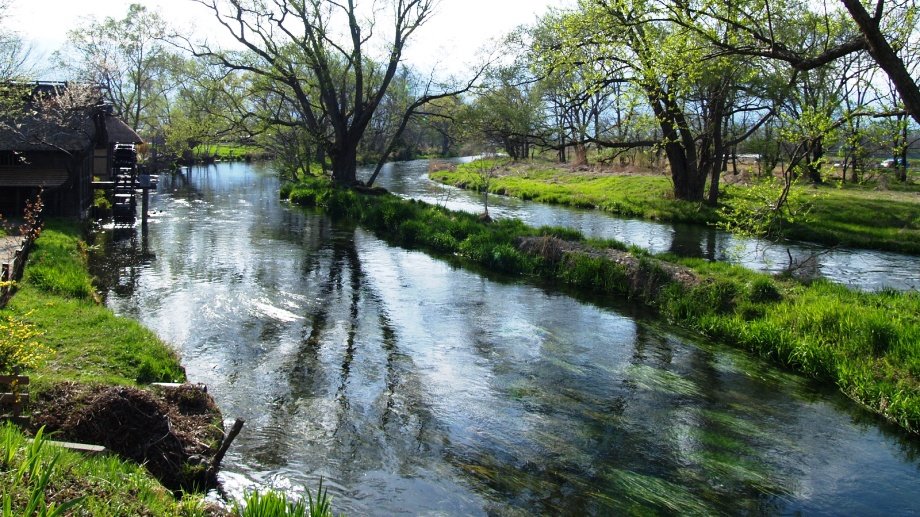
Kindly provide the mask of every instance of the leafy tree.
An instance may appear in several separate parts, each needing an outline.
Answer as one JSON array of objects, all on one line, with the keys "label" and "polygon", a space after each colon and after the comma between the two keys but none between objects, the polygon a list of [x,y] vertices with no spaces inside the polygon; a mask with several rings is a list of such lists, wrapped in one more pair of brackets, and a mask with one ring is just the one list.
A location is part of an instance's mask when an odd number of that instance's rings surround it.
[{"label": "leafy tree", "polygon": [[57,53],[57,59],[62,68],[70,70],[79,80],[100,85],[108,101],[112,103],[118,116],[136,131],[148,130],[155,124],[153,120],[158,110],[162,109],[165,94],[171,87],[168,74],[169,67],[175,58],[164,41],[168,31],[166,23],[158,13],[149,11],[141,4],[130,4],[124,19],[108,17],[101,22],[92,22],[68,33],[69,53]]},{"label": "leafy tree", "polygon": [[[435,0],[392,0],[373,10],[370,19],[364,20],[354,1],[339,2],[328,0],[297,0],[268,3],[248,0],[195,0],[211,10],[217,19],[246,51],[217,50],[206,45],[193,46],[195,54],[221,64],[231,70],[244,71],[259,77],[267,92],[295,112],[267,121],[307,131],[331,162],[333,180],[340,184],[355,184],[359,147],[399,70],[405,47],[414,34],[432,15]],[[403,130],[414,110],[440,95],[425,92],[407,107],[399,126]],[[392,18],[387,31],[376,20],[385,14]],[[373,53],[379,47],[385,49],[381,56]]]},{"label": "leafy tree", "polygon": [[[28,64],[31,53],[31,48],[25,44],[18,33],[5,29],[0,29],[0,81],[5,83],[14,80],[22,80],[33,74],[32,67]],[[9,5],[9,1],[0,1],[0,25],[4,22]]]},{"label": "leafy tree", "polygon": [[532,147],[541,138],[536,136],[542,125],[542,104],[540,96],[522,76],[522,70],[516,66],[506,66],[493,71],[488,79],[488,84],[474,101],[467,115],[468,124],[484,139],[487,147],[503,149],[514,162],[528,158]]},{"label": "leafy tree", "polygon": [[423,131],[427,131],[426,141],[430,149],[436,149],[438,154],[443,157],[456,156],[460,151],[459,146],[463,138],[464,129],[462,128],[461,117],[466,106],[459,96],[451,96],[431,102],[423,110],[418,113],[417,123]]},{"label": "leafy tree", "polygon": [[174,87],[171,95],[164,100],[168,105],[168,109],[164,110],[165,120],[160,124],[168,152],[173,155],[181,156],[201,145],[207,145],[228,139],[237,141],[249,139],[249,128],[233,113],[252,108],[242,99],[246,86],[246,78],[239,74],[228,73],[222,68],[212,66],[198,59],[177,59],[170,70]]},{"label": "leafy tree", "polygon": [[[727,151],[758,128],[772,114],[769,103],[740,105],[741,93],[759,83],[753,79],[763,72],[751,59],[747,62],[710,51],[714,47],[698,34],[709,31],[727,39],[733,36],[725,27],[715,25],[688,31],[683,25],[696,23],[679,10],[680,5],[636,0],[582,0],[579,11],[568,16],[561,25],[562,41],[558,46],[559,61],[563,61],[577,49],[590,46],[596,58],[591,62],[604,61],[606,70],[613,70],[641,95],[657,126],[658,138],[654,140],[603,142],[607,146],[624,148],[653,145],[663,150],[668,159],[676,199],[700,201],[704,199],[706,181],[710,181],[709,201],[714,203],[718,194],[718,179],[726,164]],[[738,113],[761,113],[760,119],[740,134],[728,139],[726,129]],[[747,98],[758,98],[748,92]]]},{"label": "leafy tree", "polygon": [[[862,0],[840,0],[844,10],[836,9],[825,3],[822,10],[811,3],[798,0],[743,0],[729,3],[703,1],[673,2],[690,13],[692,18],[731,26],[735,36],[730,39],[713,38],[709,33],[710,42],[725,51],[733,54],[774,59],[787,63],[798,71],[812,70],[854,53],[866,52],[888,76],[902,99],[905,112],[920,123],[920,89],[899,51],[904,46],[915,30],[918,12],[916,3],[912,0],[888,2],[884,0],[875,0],[870,12]],[[801,25],[800,20],[808,20],[811,24]],[[801,45],[803,39],[809,44]]]}]

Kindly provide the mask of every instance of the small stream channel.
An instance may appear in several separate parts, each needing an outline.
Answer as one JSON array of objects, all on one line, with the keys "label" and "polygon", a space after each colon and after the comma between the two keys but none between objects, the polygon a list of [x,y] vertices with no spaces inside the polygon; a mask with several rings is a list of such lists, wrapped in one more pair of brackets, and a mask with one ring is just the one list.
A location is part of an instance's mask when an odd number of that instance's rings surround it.
[{"label": "small stream channel", "polygon": [[[700,225],[659,223],[645,220],[621,218],[598,210],[577,209],[531,202],[505,196],[489,195],[490,215],[499,218],[517,218],[533,226],[562,226],[576,229],[589,237],[613,239],[649,250],[654,253],[669,252],[682,256],[738,263],[752,269],[773,273],[781,272],[789,265],[790,255],[799,275],[811,278],[824,277],[852,288],[871,291],[886,288],[900,290],[920,289],[920,257],[891,252],[846,248],[830,249],[805,243],[776,243],[750,238],[741,238],[713,228]],[[400,195],[459,210],[480,213],[483,205],[481,195],[433,182],[428,177],[428,161],[420,161],[386,164],[377,183]]]},{"label": "small stream channel", "polygon": [[[825,514],[900,515],[920,512],[920,442],[858,410],[842,396],[721,345],[693,340],[616,301],[577,298],[515,280],[463,270],[445,260],[391,246],[365,230],[278,202],[278,180],[268,167],[223,163],[162,178],[148,230],[99,231],[91,258],[94,272],[107,287],[107,304],[119,314],[136,318],[178,349],[191,381],[207,384],[227,419],[245,417],[247,424],[225,461],[221,478],[228,493],[237,498],[248,488],[271,486],[297,494],[325,480],[337,511],[353,515],[449,515],[616,514],[645,511],[686,514]],[[394,190],[401,180],[388,172],[384,185]]]}]

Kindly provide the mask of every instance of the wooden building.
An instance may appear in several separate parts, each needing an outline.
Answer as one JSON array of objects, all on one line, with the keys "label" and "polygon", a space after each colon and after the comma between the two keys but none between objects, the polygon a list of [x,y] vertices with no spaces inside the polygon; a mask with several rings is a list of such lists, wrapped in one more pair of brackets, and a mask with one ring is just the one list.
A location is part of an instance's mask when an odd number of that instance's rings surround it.
[{"label": "wooden building", "polygon": [[[26,202],[42,190],[46,216],[86,218],[93,201],[92,182],[95,176],[101,179],[108,179],[111,171],[113,150],[116,143],[142,143],[141,138],[128,126],[112,113],[111,107],[104,104],[98,90],[92,91],[83,86],[70,86],[64,83],[37,83],[26,85],[16,85],[13,94],[21,98],[25,109],[18,109],[18,102],[5,102],[8,113],[0,113],[0,213],[9,218],[20,217]],[[78,94],[74,91],[79,88],[84,90]]]}]

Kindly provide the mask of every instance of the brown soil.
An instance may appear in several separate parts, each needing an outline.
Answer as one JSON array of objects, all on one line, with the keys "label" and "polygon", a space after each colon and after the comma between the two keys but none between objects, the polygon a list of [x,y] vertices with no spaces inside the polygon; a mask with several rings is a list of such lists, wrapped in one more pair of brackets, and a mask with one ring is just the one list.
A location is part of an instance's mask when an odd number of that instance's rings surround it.
[{"label": "brown soil", "polygon": [[32,403],[32,426],[35,431],[43,425],[54,439],[101,445],[123,457],[145,465],[147,469],[167,487],[173,489],[201,488],[213,485],[214,480],[206,475],[208,460],[216,451],[223,436],[220,426],[220,413],[213,400],[204,390],[192,385],[184,385],[178,388],[149,391],[120,386],[85,385],[69,382],[55,384],[51,389],[42,392]]}]

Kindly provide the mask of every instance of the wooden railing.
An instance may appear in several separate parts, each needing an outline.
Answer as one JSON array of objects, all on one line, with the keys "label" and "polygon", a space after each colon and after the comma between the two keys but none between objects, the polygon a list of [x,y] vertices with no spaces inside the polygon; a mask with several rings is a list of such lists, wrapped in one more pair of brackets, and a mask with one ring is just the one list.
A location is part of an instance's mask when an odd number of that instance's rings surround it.
[{"label": "wooden railing", "polygon": [[26,414],[29,401],[29,377],[23,376],[16,376],[0,375],[0,420],[9,420],[19,425],[28,425],[29,418]]}]

